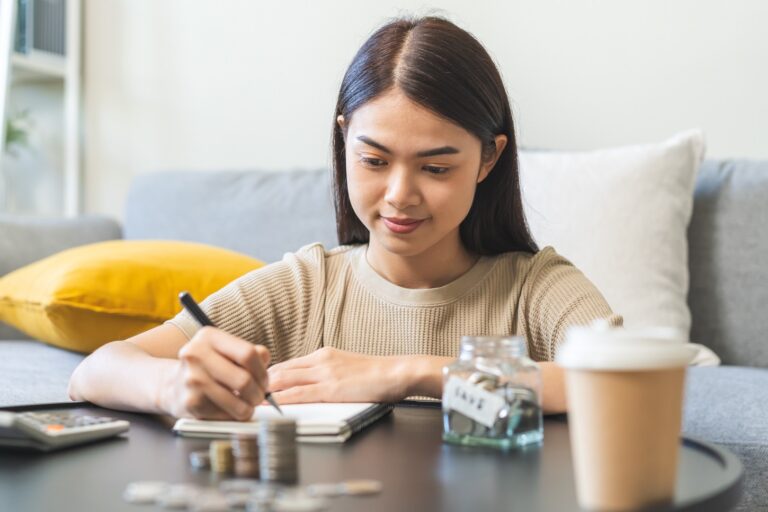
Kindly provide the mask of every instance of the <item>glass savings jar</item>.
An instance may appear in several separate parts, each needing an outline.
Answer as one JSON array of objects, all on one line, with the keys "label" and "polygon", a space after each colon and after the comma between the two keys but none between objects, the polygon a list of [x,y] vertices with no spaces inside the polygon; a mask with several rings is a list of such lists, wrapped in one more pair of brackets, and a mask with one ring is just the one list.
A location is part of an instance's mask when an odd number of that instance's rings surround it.
[{"label": "glass savings jar", "polygon": [[442,403],[444,430],[443,439],[449,443],[477,446],[487,446],[504,449],[540,444],[543,440],[543,421],[541,403],[541,374],[538,365],[528,357],[525,340],[519,336],[463,336],[458,360],[443,369],[443,392]]}]

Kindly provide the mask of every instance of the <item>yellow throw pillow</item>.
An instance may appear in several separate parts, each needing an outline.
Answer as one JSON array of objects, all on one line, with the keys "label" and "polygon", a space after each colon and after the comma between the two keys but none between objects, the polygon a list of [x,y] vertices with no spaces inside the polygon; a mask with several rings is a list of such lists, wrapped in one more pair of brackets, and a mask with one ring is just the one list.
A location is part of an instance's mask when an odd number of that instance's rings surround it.
[{"label": "yellow throw pillow", "polygon": [[181,310],[177,294],[187,289],[198,302],[238,277],[263,266],[263,262],[237,252],[198,243],[152,240],[116,240],[86,245],[63,251],[14,271],[0,278],[0,319],[35,338],[60,347],[81,352],[90,352],[107,342],[126,338],[161,324]]}]

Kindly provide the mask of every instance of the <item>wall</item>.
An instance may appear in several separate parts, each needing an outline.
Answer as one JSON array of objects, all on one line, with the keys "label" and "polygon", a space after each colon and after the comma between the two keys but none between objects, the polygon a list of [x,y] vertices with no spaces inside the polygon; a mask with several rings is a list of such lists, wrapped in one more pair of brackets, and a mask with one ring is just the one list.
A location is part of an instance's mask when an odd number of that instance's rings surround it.
[{"label": "wall", "polygon": [[56,216],[61,215],[64,209],[63,176],[63,148],[61,132],[63,128],[62,85],[60,80],[44,80],[24,78],[13,83],[9,89],[8,106],[8,115],[13,118],[25,112],[27,117],[21,122],[27,134],[27,142],[0,153],[2,160],[2,170],[0,177],[0,212]]},{"label": "wall", "polygon": [[761,0],[708,1],[704,0],[603,0],[447,1],[428,3],[412,0],[367,2],[292,0],[265,3],[242,0],[87,0],[85,7],[85,211],[121,216],[127,190],[135,173],[167,169],[279,169],[328,167],[330,160],[329,140],[335,99],[344,70],[362,41],[386,18],[404,12],[422,14],[437,11],[477,35],[497,60],[514,103],[521,143],[527,146],[566,149],[587,149],[660,140],[682,129],[702,126],[708,137],[709,157],[768,158],[768,39],[764,23],[768,16],[768,3]]}]

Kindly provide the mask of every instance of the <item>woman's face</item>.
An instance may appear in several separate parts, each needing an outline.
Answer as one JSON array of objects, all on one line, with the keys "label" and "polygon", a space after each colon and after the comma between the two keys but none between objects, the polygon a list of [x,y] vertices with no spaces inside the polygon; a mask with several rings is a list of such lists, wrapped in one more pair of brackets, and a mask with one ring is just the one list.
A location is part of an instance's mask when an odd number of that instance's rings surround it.
[{"label": "woman's face", "polygon": [[[394,89],[369,102],[355,111],[347,127],[346,140],[346,161],[348,189],[353,209],[370,233],[372,249],[375,245],[400,256],[416,256],[430,249],[450,250],[460,243],[459,226],[470,210],[477,184],[487,176],[495,161],[481,165],[481,141],[461,127],[414,103],[398,90]],[[343,126],[344,120],[340,115],[339,122]]]}]

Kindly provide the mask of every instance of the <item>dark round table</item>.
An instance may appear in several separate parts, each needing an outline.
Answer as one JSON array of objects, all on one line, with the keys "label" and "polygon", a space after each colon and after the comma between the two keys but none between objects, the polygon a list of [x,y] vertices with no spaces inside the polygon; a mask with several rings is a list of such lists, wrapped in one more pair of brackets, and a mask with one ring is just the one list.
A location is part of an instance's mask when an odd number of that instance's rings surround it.
[{"label": "dark round table", "polygon": [[[440,408],[399,404],[391,414],[343,444],[316,445],[302,444],[300,448],[300,483],[329,482],[360,478],[379,479],[384,485],[383,493],[372,497],[344,497],[331,500],[329,510],[350,511],[467,511],[506,510],[567,512],[579,510],[576,499],[567,422],[565,415],[546,417],[544,443],[540,447],[508,453],[444,444],[441,439],[442,425]],[[0,448],[0,494],[3,510],[24,511],[50,510],[63,511],[101,510],[142,512],[162,509],[158,506],[142,506],[125,503],[121,497],[126,484],[138,480],[160,480],[215,485],[221,478],[207,471],[194,470],[188,463],[188,452],[207,447],[207,440],[176,437],[171,432],[172,418],[114,411],[82,404],[69,407],[129,420],[132,428],[126,438],[119,438],[45,454]],[[681,439],[678,480],[673,510],[724,512],[737,504],[741,491],[742,465],[732,452],[715,445],[690,439]]]}]

